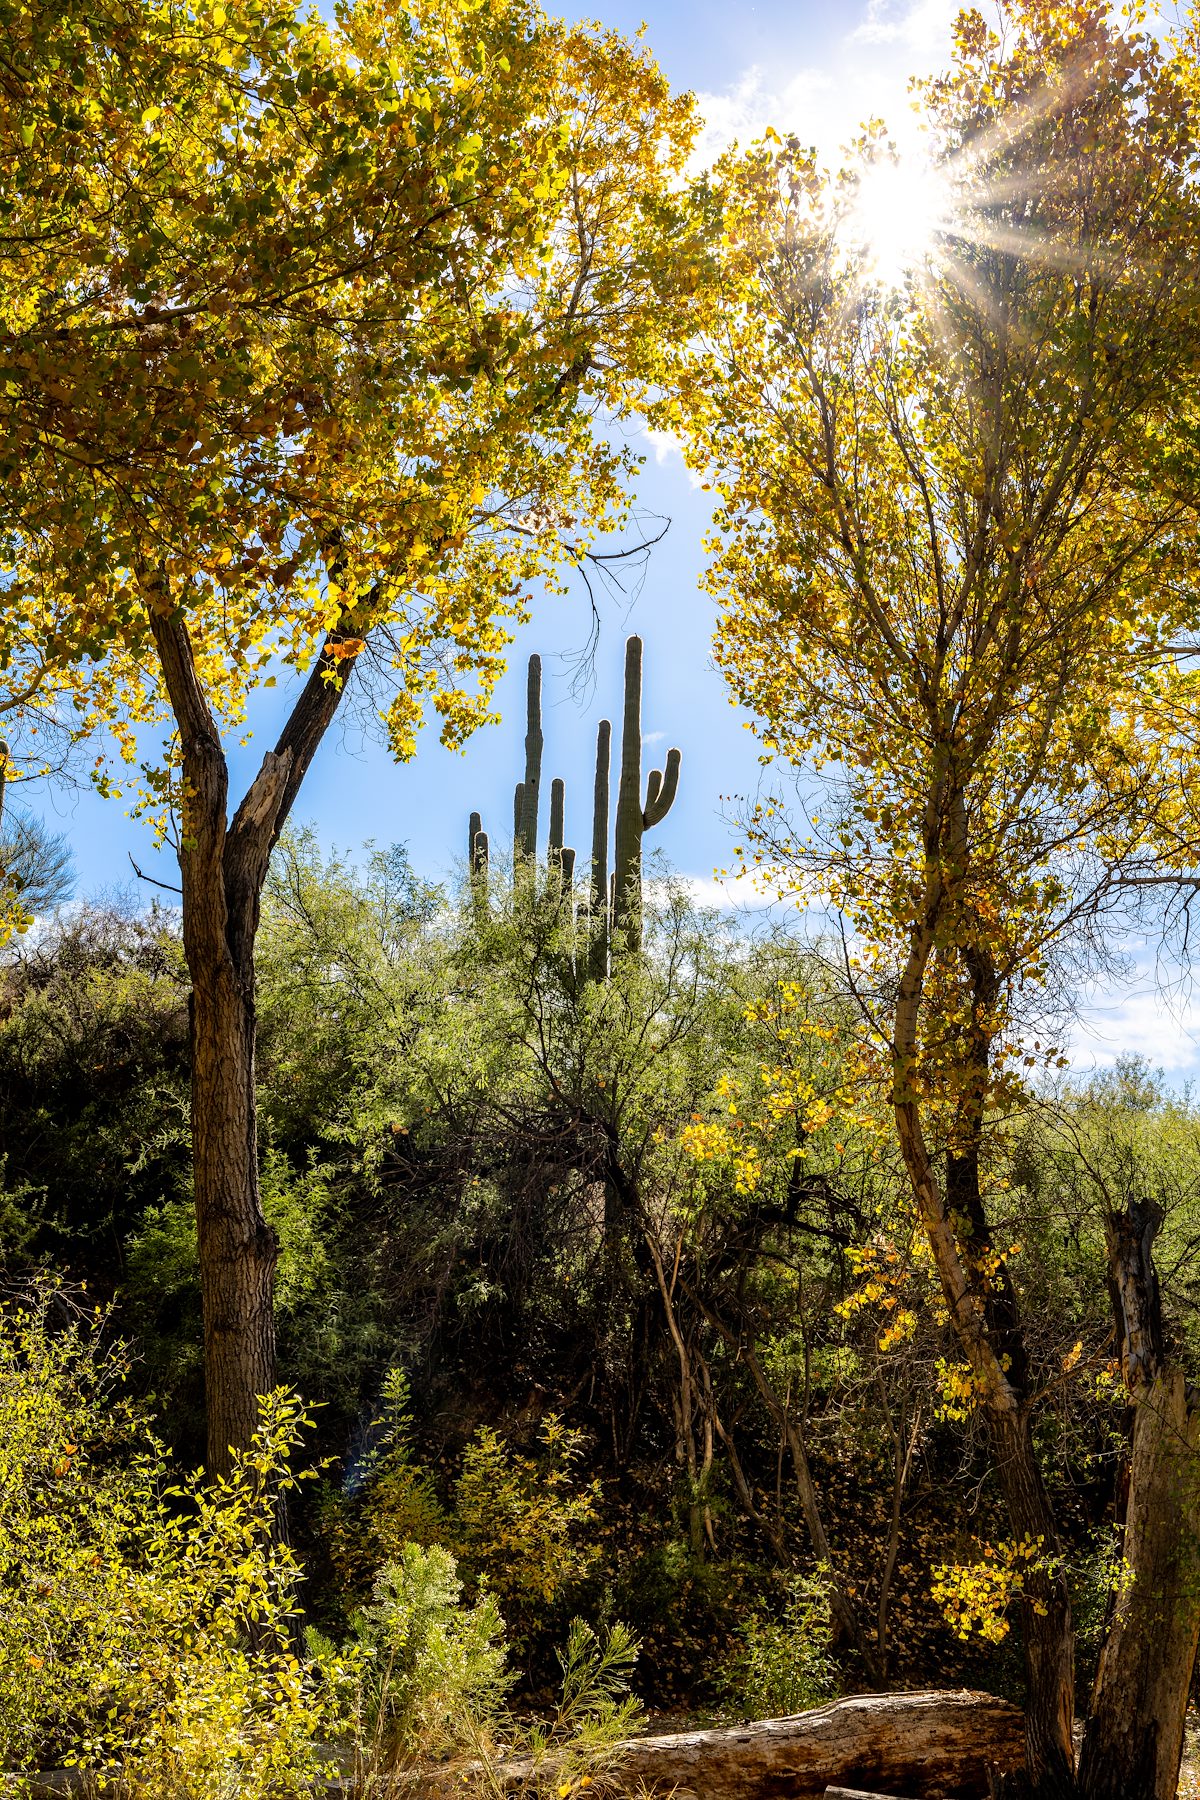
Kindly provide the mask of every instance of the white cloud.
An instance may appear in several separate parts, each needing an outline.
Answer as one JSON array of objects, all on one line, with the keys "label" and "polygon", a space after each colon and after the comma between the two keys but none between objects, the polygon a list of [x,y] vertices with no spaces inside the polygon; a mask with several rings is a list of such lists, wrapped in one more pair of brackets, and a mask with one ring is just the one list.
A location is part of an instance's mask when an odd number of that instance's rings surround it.
[{"label": "white cloud", "polygon": [[[682,439],[672,430],[645,427],[644,436],[652,448],[656,465],[661,466],[670,459],[677,457],[683,460],[684,448]],[[691,467],[686,467],[686,473],[689,485],[697,490],[703,487],[703,481],[701,474]]]},{"label": "white cloud", "polygon": [[646,883],[647,895],[659,901],[664,900],[670,889],[683,889],[694,904],[727,912],[746,909],[763,910],[779,903],[769,894],[762,892],[753,880],[746,875],[734,872],[726,876],[705,876],[676,873],[668,880],[651,880]]},{"label": "white cloud", "polygon": [[953,23],[962,6],[960,0],[868,0],[864,15],[835,43],[825,67],[806,66],[768,75],[758,65],[747,69],[722,93],[701,93],[696,97],[705,122],[693,161],[697,169],[708,165],[734,141],[745,147],[769,127],[814,146],[823,161],[833,161],[868,119],[882,119],[900,146],[914,141],[919,134],[909,89],[912,78],[931,73],[948,61]]},{"label": "white cloud", "polygon": [[652,447],[656,464],[661,466],[671,455],[683,455],[683,442],[676,433],[667,429],[647,427],[644,435]]},{"label": "white cloud", "polygon": [[694,903],[699,906],[712,907],[731,911],[742,903],[742,897],[733,891],[732,883],[718,878],[708,878],[697,876],[683,877],[682,883]]},{"label": "white cloud", "polygon": [[746,69],[731,88],[722,93],[701,93],[696,97],[704,123],[692,159],[696,169],[711,165],[734,141],[745,147],[771,127],[782,133],[794,131],[805,141],[817,141],[805,122],[824,116],[836,102],[833,73],[810,68],[800,69],[779,87],[766,85],[761,68],[753,67]]},{"label": "white cloud", "polygon": [[916,0],[906,7],[897,7],[894,0],[869,0],[866,18],[848,35],[851,43],[898,44],[921,58],[935,58],[945,51],[950,39],[950,29],[961,7],[961,0]]},{"label": "white cloud", "polygon": [[1112,1067],[1122,1055],[1137,1054],[1168,1075],[1200,1075],[1200,1002],[1184,996],[1169,997],[1153,986],[1122,994],[1097,998],[1085,1008],[1069,1045],[1072,1063],[1076,1071]]}]

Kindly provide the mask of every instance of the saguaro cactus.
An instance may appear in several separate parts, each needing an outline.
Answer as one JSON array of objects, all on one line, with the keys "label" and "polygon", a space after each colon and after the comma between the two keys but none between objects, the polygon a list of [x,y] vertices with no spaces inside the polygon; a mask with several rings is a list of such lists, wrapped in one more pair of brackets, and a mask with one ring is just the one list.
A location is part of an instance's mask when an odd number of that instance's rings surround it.
[{"label": "saguaro cactus", "polygon": [[[641,760],[642,639],[635,636],[627,640],[622,744],[613,868],[609,860],[612,725],[601,719],[597,731],[590,883],[579,917],[587,916],[587,968],[592,980],[607,978],[612,932],[619,931],[627,948],[640,950],[642,903],[642,836],[667,816],[677,793],[681,760],[679,749],[669,749],[664,770],[651,769],[643,803]],[[513,838],[514,884],[523,870],[535,888],[540,786],[544,743],[541,712],[541,658],[533,654],[528,665],[525,778],[515,786]],[[577,856],[565,844],[565,783],[557,777],[551,783],[547,862],[550,889],[570,894]],[[469,830],[469,864],[473,883],[485,906],[489,843],[479,813],[471,814]]]},{"label": "saguaro cactus", "polygon": [[531,862],[537,853],[538,822],[543,739],[541,715],[541,658],[536,654],[529,657],[527,679],[527,728],[525,740],[525,776],[521,789],[520,850]]},{"label": "saguaro cactus", "polygon": [[[541,712],[542,667],[539,655],[529,657],[527,677],[527,724],[525,740],[525,779],[515,785],[513,815],[513,872],[514,888],[523,873],[533,882],[536,870],[540,790],[544,742]],[[571,887],[576,853],[564,847],[565,784],[557,778],[551,786],[551,811],[547,867],[562,886]],[[485,903],[489,851],[487,834],[482,831],[481,815],[472,812],[469,827],[469,865],[473,881],[481,885]]]},{"label": "saguaro cactus", "polygon": [[574,849],[564,845],[565,815],[565,782],[560,778],[555,778],[551,785],[550,820],[547,854],[547,872],[550,883],[556,884],[562,892],[568,893],[572,890],[576,855]]},{"label": "saguaro cactus", "polygon": [[607,975],[609,927],[609,881],[608,858],[611,757],[611,722],[603,718],[598,724],[595,771],[590,905],[591,909],[588,971],[593,980],[603,981]]},{"label": "saguaro cactus", "polygon": [[551,786],[550,817],[548,843],[548,866],[552,866],[560,859],[563,847],[565,796],[565,782],[560,778],[553,778]]},{"label": "saguaro cactus", "polygon": [[627,640],[621,766],[617,805],[612,916],[613,929],[624,938],[627,948],[636,951],[641,947],[642,883],[642,839],[645,831],[659,824],[668,813],[677,794],[682,752],[672,747],[666,755],[665,772],[655,769],[649,772],[645,804],[641,797],[641,767],[642,639],[634,635]]},{"label": "saguaro cactus", "polygon": [[477,812],[470,814],[468,837],[468,868],[476,913],[482,918],[487,912],[489,878],[489,842],[487,833],[483,831],[481,815]]},{"label": "saguaro cactus", "polygon": [[489,867],[489,842],[487,834],[482,830],[482,821],[480,813],[472,811],[469,821],[468,844],[469,855],[468,860],[472,879],[486,881]]}]

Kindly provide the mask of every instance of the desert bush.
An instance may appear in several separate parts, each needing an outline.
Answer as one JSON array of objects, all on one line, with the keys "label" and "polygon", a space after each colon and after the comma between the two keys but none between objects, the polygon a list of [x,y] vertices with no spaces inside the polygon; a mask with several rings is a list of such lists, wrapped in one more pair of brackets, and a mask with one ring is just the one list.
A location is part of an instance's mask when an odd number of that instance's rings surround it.
[{"label": "desert bush", "polygon": [[559,1708],[548,1730],[533,1729],[528,1752],[535,1763],[545,1757],[553,1760],[560,1794],[619,1766],[622,1744],[640,1724],[643,1708],[629,1688],[640,1646],[627,1627],[617,1620],[600,1633],[583,1618],[572,1619],[564,1650],[558,1655],[563,1676]]},{"label": "desert bush", "polygon": [[403,1559],[408,1546],[450,1546],[463,1576],[474,1589],[494,1596],[508,1630],[521,1646],[552,1628],[556,1612],[595,1564],[598,1484],[579,1479],[585,1439],[552,1415],[541,1421],[536,1448],[526,1455],[490,1426],[482,1428],[467,1443],[458,1477],[443,1505],[432,1472],[421,1464],[413,1444],[408,1381],[398,1368],[386,1375],[379,1415],[373,1423],[371,1445],[351,1471],[350,1491],[324,1495],[321,1531],[335,1569],[350,1592],[363,1592],[377,1569]]},{"label": "desert bush", "polygon": [[156,909],[138,917],[116,908],[83,907],[32,934],[0,959],[0,1157],[4,1162],[3,1189],[17,1229],[0,1231],[0,1266],[12,1275],[43,1259],[106,1286],[122,1272],[124,1239],[139,1227],[148,1207],[187,1191],[188,1065],[186,972],[174,917]]},{"label": "desert bush", "polygon": [[584,1437],[552,1415],[541,1422],[538,1453],[522,1456],[492,1428],[481,1429],[468,1445],[454,1496],[453,1539],[464,1567],[495,1591],[511,1628],[519,1634],[542,1617],[591,1568],[597,1554],[595,1542],[584,1535],[596,1522],[599,1484],[578,1485],[576,1470],[584,1449]]},{"label": "desert bush", "polygon": [[782,1613],[759,1609],[741,1622],[737,1634],[738,1648],[725,1674],[724,1696],[728,1709],[741,1718],[783,1717],[814,1707],[833,1697],[838,1690],[836,1666],[832,1656],[829,1606],[826,1586],[819,1577],[794,1576],[788,1581]]},{"label": "desert bush", "polygon": [[[421,1761],[442,1760],[465,1753],[486,1754],[492,1747],[494,1731],[513,1678],[509,1672],[503,1622],[493,1599],[485,1594],[472,1606],[464,1605],[455,1558],[443,1547],[410,1543],[378,1572],[369,1601],[351,1617],[352,1637],[342,1656],[343,1690],[360,1774],[376,1775]],[[329,1639],[310,1631],[309,1644],[315,1656],[327,1666],[337,1666]]]},{"label": "desert bush", "polygon": [[273,1530],[278,1499],[294,1485],[289,1462],[306,1420],[298,1400],[282,1391],[265,1399],[257,1438],[224,1480],[207,1485],[199,1475],[176,1478],[144,1415],[126,1394],[127,1361],[120,1346],[105,1346],[103,1313],[87,1313],[46,1282],[0,1310],[0,1761],[13,1771],[62,1761],[100,1777],[117,1770],[129,1800],[250,1800],[303,1792],[323,1766],[316,1744],[337,1724],[328,1700],[334,1686],[291,1652],[299,1567]]},{"label": "desert bush", "polygon": [[620,1622],[600,1633],[582,1619],[572,1619],[560,1658],[561,1695],[549,1719],[518,1719],[505,1704],[514,1682],[503,1620],[493,1598],[486,1592],[468,1606],[454,1556],[444,1547],[411,1545],[375,1579],[370,1602],[353,1615],[351,1640],[337,1652],[331,1641],[313,1630],[307,1636],[315,1663],[333,1670],[339,1708],[351,1723],[350,1751],[355,1791],[366,1798],[390,1791],[397,1772],[454,1762],[456,1791],[497,1796],[506,1791],[503,1764],[524,1761],[534,1791],[550,1778],[559,1794],[588,1787],[619,1764],[622,1744],[641,1719],[641,1706],[628,1689],[639,1646]]}]

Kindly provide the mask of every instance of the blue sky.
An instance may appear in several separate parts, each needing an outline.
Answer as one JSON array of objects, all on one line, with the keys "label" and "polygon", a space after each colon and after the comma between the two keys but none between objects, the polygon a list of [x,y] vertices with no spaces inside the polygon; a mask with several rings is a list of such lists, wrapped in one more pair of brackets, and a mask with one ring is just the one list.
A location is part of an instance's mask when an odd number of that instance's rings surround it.
[{"label": "blue sky", "polygon": [[[365,840],[406,842],[417,869],[430,877],[449,873],[465,853],[468,813],[478,808],[495,841],[506,843],[511,830],[512,788],[522,769],[524,662],[531,649],[542,653],[545,671],[545,785],[556,774],[567,780],[567,838],[583,855],[590,833],[591,770],[597,718],[619,718],[624,638],[636,629],[646,642],[644,725],[648,763],[673,743],[683,751],[683,773],[677,805],[652,840],[704,895],[715,896],[714,872],[730,863],[739,796],[753,795],[761,777],[754,743],[711,663],[713,604],[699,589],[709,497],[693,487],[677,455],[648,440],[639,501],[647,513],[671,520],[666,538],[652,553],[638,594],[603,601],[593,683],[576,692],[574,656],[587,640],[590,616],[586,595],[541,601],[518,641],[498,699],[504,722],[477,735],[463,755],[448,754],[427,731],[413,763],[397,768],[370,738],[351,724],[324,744],[297,806],[296,819],[315,823],[326,842],[354,852]],[[863,120],[880,115],[901,138],[910,119],[907,80],[943,62],[957,5],[950,0],[854,0],[842,5],[800,0],[609,0],[600,10],[604,22],[631,33],[645,22],[648,41],[675,86],[696,91],[706,122],[704,150],[713,153],[735,136],[746,142],[768,124],[795,132],[833,158]],[[1129,989],[1097,996],[1090,1024],[1077,1038],[1077,1059],[1108,1061],[1120,1048],[1139,1048],[1179,1079],[1200,1068],[1191,1007],[1159,999],[1148,963]],[[176,878],[170,852],[155,857],[147,828],[127,818],[122,803],[63,789],[26,796],[70,835],[85,895],[130,884],[129,854],[165,882]],[[234,786],[240,793],[270,742],[286,696],[277,693],[255,723],[254,740],[232,757]]]}]

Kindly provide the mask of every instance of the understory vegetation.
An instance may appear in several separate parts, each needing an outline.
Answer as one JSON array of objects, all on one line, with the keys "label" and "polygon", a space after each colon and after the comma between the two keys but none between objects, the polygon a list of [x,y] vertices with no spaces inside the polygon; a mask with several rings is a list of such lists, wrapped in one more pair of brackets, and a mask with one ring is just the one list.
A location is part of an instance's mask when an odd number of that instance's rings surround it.
[{"label": "understory vegetation", "polygon": [[[789,1729],[809,1740],[871,1717],[841,1776],[1029,1800],[1175,1800],[1200,1637],[1200,1111],[1135,1059],[1073,1079],[1072,1026],[1089,988],[1147,949],[1186,983],[1200,880],[1200,8],[1013,0],[947,18],[942,66],[912,81],[913,133],[872,118],[819,146],[811,80],[778,84],[783,118],[740,145],[659,67],[645,37],[509,0],[0,0],[0,1786],[40,1768],[127,1800],[265,1800],[289,1792],[504,1791],[528,1765],[563,1800],[603,1779],[640,1712],[734,1718],[939,1681],[992,1693],[852,1703]],[[690,566],[711,603],[713,663],[753,740],[715,731],[694,655],[695,591],[662,596],[667,682],[629,636],[621,700],[596,725],[590,833],[544,753],[540,654],[531,655],[512,833],[471,812],[460,886],[431,886],[396,847],[343,858],[299,827],[319,757],[327,805],[376,798],[336,749],[345,726],[403,761],[489,727],[511,647],[547,601],[586,588],[596,648],[607,594],[655,590],[678,477],[711,497]],[[67,902],[76,851],[25,807],[30,782],[120,798],[178,864],[177,910]],[[665,843],[695,869],[738,858],[791,924],[744,931],[646,858],[684,791]],[[645,668],[654,700],[681,699],[678,740],[646,767]],[[841,49],[916,41],[871,0]],[[662,1773],[672,1744],[626,1749],[625,1780]],[[926,1753],[951,1713],[962,1731],[936,1781]],[[708,830],[718,779],[734,812],[731,846]],[[432,765],[410,806],[452,814]],[[743,1763],[781,1734],[729,1734]]]},{"label": "understory vegetation", "polygon": [[[198,1276],[188,1168],[187,981],[174,913],[79,907],[11,949],[0,973],[0,1590],[0,1738],[10,1767],[115,1766],[135,1794],[255,1795],[302,1789],[335,1759],[354,1761],[362,1787],[412,1761],[551,1756],[567,1787],[600,1769],[639,1708],[734,1718],[796,1711],[853,1688],[955,1683],[1020,1696],[1020,1593],[1031,1550],[1011,1539],[974,1393],[886,1125],[887,1093],[866,1031],[821,945],[785,933],[745,936],[664,877],[647,890],[643,948],[593,982],[577,953],[574,906],[555,877],[494,875],[490,905],[424,884],[398,848],[344,860],[302,830],[280,841],[267,884],[259,957],[261,1151],[265,1210],[278,1239],[279,1390],[227,1477],[205,1482]],[[1083,1086],[1063,1084],[988,1126],[985,1167],[1027,1327],[1037,1442],[1059,1515],[1085,1689],[1122,1568],[1116,1534],[1126,1406],[1106,1285],[1105,1215],[1122,1195],[1162,1210],[1157,1257],[1170,1336],[1195,1370],[1200,1114],[1132,1062]]]}]

